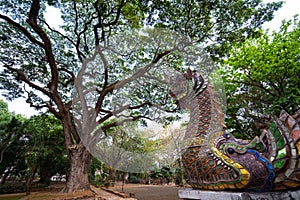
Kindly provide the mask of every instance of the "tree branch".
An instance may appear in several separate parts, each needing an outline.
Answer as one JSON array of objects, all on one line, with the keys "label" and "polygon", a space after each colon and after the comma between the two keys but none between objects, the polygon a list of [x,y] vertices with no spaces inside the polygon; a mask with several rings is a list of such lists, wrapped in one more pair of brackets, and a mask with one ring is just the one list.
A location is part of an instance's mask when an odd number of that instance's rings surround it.
[{"label": "tree branch", "polygon": [[26,28],[22,26],[18,23],[14,21],[7,16],[3,15],[0,12],[0,19],[2,19],[6,21],[10,24],[12,25],[24,34],[29,40],[35,44],[36,44],[44,49],[45,47],[45,45],[40,41],[39,41],[32,36],[30,32],[28,32]]},{"label": "tree branch", "polygon": [[88,46],[86,40],[86,31],[87,31],[89,26],[91,25],[93,20],[97,18],[98,17],[93,17],[91,14],[91,18],[87,21],[84,24],[84,28],[79,33],[78,30],[79,25],[78,23],[79,17],[78,19],[78,14],[76,1],[73,1],[73,8],[75,12],[75,26],[74,30],[76,37],[76,43],[74,43],[74,45],[76,49],[78,56],[81,62],[83,62],[83,59],[85,59],[85,55],[83,53],[80,49],[81,37],[82,33],[84,36],[84,48],[85,52],[89,54]]},{"label": "tree branch", "polygon": [[[105,38],[105,32],[104,28],[106,27],[110,27],[111,26],[116,25],[120,17],[122,8],[125,4],[125,0],[121,0],[120,4],[118,6],[118,10],[117,8],[115,19],[112,21],[108,23],[103,23],[102,14],[98,7],[99,2],[98,0],[93,4],[95,9],[98,16],[98,23],[95,25],[94,26],[95,46],[98,46],[100,43],[100,39],[98,33],[98,29],[101,28],[102,30],[101,38],[104,42]],[[113,7],[110,13],[107,17],[111,16],[115,8],[116,7]]]},{"label": "tree branch", "polygon": [[268,93],[273,96],[277,96],[274,94],[269,90],[262,85],[262,84],[258,82],[253,79],[252,78],[249,74],[245,73],[245,76],[252,82],[247,84],[260,88],[261,89],[262,89]]},{"label": "tree branch", "polygon": [[23,71],[20,70],[12,67],[8,65],[7,66],[5,63],[4,68],[7,68],[9,70],[17,73],[17,77],[16,80],[20,80],[24,82],[30,86],[31,87],[43,93],[49,97],[51,96],[50,92],[46,90],[46,89],[39,86],[35,84],[28,79],[26,77]]},{"label": "tree branch", "polygon": [[127,118],[120,121],[113,122],[107,125],[101,127],[101,130],[105,131],[111,128],[115,127],[120,126],[128,122],[137,121],[137,120],[142,118],[152,120],[154,120],[150,118],[143,115],[139,115],[137,116],[129,116],[132,118]]},{"label": "tree branch", "polygon": [[58,95],[57,91],[58,85],[58,70],[57,70],[55,58],[52,49],[52,45],[50,40],[47,35],[41,27],[37,24],[37,20],[40,8],[40,1],[38,0],[33,0],[31,6],[29,13],[29,18],[28,16],[27,22],[40,37],[43,41],[45,46],[44,47],[47,58],[51,71],[51,76],[52,74],[50,85],[49,83],[50,90],[51,92],[57,94],[53,96]]},{"label": "tree branch", "polygon": [[119,5],[117,10],[115,19],[112,21],[106,24],[103,25],[107,27],[110,26],[114,25],[118,22],[121,12],[122,8],[125,4],[125,1],[123,0],[121,0],[120,5]]},{"label": "tree branch", "polygon": [[98,115],[100,108],[102,108],[102,104],[104,100],[105,95],[110,92],[112,92],[112,91],[123,87],[127,84],[139,78],[151,69],[153,67],[158,65],[154,65],[157,64],[159,60],[168,54],[176,50],[176,46],[174,49],[167,51],[166,51],[155,56],[155,57],[152,62],[148,64],[144,67],[139,69],[132,75],[129,78],[121,80],[122,81],[117,81],[109,85],[105,88],[102,91],[99,97],[95,106],[95,110]]},{"label": "tree branch", "polygon": [[77,45],[73,42],[75,41],[70,40],[72,39],[66,36],[60,32],[50,27],[50,26],[47,22],[40,18],[38,19],[45,24],[50,31],[51,29],[51,31],[56,33],[61,36],[65,39],[69,41],[69,42],[75,46]]}]

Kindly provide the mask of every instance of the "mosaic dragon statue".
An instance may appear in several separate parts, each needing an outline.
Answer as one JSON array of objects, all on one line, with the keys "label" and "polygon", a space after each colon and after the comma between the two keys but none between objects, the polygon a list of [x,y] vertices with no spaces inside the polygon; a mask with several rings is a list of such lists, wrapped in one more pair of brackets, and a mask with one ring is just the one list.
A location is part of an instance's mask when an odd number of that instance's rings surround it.
[{"label": "mosaic dragon statue", "polygon": [[188,145],[183,149],[182,156],[182,161],[188,176],[189,184],[195,189],[218,190],[235,190],[260,192],[299,189],[300,185],[300,109],[295,115],[291,116],[287,112],[282,111],[279,118],[275,118],[270,126],[261,130],[261,137],[256,137],[252,140],[245,140],[237,139],[226,133],[226,127],[223,122],[223,118],[221,110],[212,86],[201,76],[188,69],[186,73],[176,76],[170,91],[172,97],[176,99],[181,108],[190,110],[190,120],[185,135],[185,139],[189,141]]}]

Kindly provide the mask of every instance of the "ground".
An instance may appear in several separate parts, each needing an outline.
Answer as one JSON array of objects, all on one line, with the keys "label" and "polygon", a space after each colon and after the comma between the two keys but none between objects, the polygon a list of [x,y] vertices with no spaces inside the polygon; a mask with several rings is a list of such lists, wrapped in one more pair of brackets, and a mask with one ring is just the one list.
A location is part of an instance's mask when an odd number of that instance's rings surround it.
[{"label": "ground", "polygon": [[[132,184],[125,184],[123,190],[124,193],[122,193],[122,183],[118,183],[113,187],[103,189],[96,187],[92,186],[92,190],[95,192],[87,191],[82,191],[74,193],[68,194],[59,194],[58,191],[63,185],[53,185],[51,191],[45,191],[31,192],[28,196],[24,193],[12,194],[0,195],[0,200],[72,200],[106,200],[131,200],[135,199],[142,200],[179,200],[178,195],[178,191],[180,188],[173,185],[154,185]],[[135,198],[129,198],[129,194],[130,195]],[[123,194],[123,197],[119,195],[116,194]],[[122,198],[126,195],[128,198]]]},{"label": "ground", "polygon": [[[135,198],[139,200],[179,200],[178,195],[178,190],[182,188],[178,187],[174,186],[176,185],[154,185],[134,184],[125,184],[124,188],[124,192],[127,194],[133,193]],[[122,190],[121,184],[120,183],[115,186],[108,189],[110,189],[121,192]]]}]

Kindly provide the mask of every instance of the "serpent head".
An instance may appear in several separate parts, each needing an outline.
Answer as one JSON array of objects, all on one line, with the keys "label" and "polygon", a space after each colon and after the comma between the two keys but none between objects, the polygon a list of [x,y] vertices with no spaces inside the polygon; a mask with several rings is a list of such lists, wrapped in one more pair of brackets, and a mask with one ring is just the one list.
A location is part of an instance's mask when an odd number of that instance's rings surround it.
[{"label": "serpent head", "polygon": [[272,186],[272,182],[275,177],[275,173],[271,162],[267,158],[263,156],[263,153],[267,151],[267,145],[258,137],[256,137],[252,140],[245,140],[237,139],[230,135],[226,133],[222,133],[217,134],[211,138],[210,144],[220,157],[224,160],[231,163],[235,170],[239,171],[242,178],[243,172],[250,175],[242,182],[235,184],[235,189],[245,189],[249,191],[268,191]]}]

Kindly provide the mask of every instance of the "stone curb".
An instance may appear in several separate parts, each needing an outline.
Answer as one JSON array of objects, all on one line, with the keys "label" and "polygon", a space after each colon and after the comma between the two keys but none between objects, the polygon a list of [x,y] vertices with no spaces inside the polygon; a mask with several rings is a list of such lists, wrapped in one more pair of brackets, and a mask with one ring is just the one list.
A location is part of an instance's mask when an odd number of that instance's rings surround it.
[{"label": "stone curb", "polygon": [[241,192],[219,191],[214,191],[196,190],[189,188],[189,189],[178,190],[179,199],[180,198],[187,200],[295,200],[300,199],[300,190],[296,191],[292,191],[272,192],[252,193],[248,192]]}]

